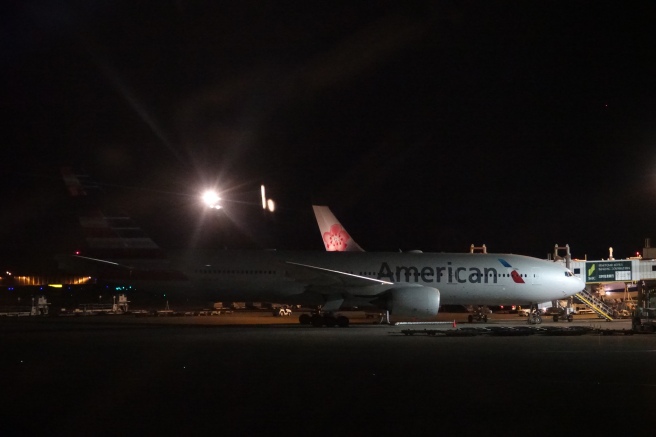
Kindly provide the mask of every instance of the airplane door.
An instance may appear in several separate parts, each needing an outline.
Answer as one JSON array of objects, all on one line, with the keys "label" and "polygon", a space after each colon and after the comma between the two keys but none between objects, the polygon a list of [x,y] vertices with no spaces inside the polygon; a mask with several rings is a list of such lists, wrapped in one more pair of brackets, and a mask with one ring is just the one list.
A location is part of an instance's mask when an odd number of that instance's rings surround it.
[{"label": "airplane door", "polygon": [[532,284],[535,285],[540,285],[542,284],[541,273],[541,268],[537,267],[533,267],[532,270]]}]

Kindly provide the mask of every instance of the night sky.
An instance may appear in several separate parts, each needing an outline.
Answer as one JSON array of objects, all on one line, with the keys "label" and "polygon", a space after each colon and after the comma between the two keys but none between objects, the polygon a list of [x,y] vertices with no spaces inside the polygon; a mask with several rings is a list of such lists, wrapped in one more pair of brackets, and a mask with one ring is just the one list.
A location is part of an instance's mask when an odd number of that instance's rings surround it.
[{"label": "night sky", "polygon": [[[639,252],[646,237],[656,238],[656,38],[653,31],[656,7],[605,1],[585,2],[393,1],[362,2],[26,1],[2,6],[0,44],[2,60],[2,208],[0,235],[2,264],[12,267],[47,259],[79,244],[79,230],[58,169],[69,164],[88,173],[102,187],[104,204],[133,216],[162,247],[324,249],[310,207],[314,203],[329,205],[361,246],[368,250],[468,251],[470,244],[486,244],[490,251],[520,253],[544,258],[556,244],[570,244],[574,257],[605,258],[611,245],[617,259]],[[206,186],[217,186],[225,199],[225,211],[210,215],[196,199]],[[279,207],[274,216],[264,214],[259,206],[259,184],[264,183]]]}]

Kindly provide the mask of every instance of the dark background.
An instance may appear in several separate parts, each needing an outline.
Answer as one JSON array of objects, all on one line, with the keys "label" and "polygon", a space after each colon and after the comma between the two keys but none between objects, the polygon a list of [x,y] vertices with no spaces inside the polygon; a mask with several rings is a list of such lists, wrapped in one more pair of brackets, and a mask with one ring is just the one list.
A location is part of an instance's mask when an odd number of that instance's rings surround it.
[{"label": "dark background", "polygon": [[[81,243],[75,215],[58,171],[69,164],[91,176],[103,190],[105,207],[127,212],[163,247],[324,249],[309,205],[328,204],[361,246],[368,250],[468,251],[470,244],[486,244],[490,250],[545,257],[556,244],[570,244],[574,257],[603,258],[612,245],[616,259],[634,255],[655,232],[655,183],[654,7],[613,2],[488,2],[484,1],[344,2],[267,2],[24,1],[1,6],[2,127],[0,264],[9,268],[52,262],[52,254],[73,249]],[[218,188],[225,200],[223,212],[204,210],[197,197],[208,185]],[[279,208],[273,216],[262,213],[258,187],[263,183]]]}]

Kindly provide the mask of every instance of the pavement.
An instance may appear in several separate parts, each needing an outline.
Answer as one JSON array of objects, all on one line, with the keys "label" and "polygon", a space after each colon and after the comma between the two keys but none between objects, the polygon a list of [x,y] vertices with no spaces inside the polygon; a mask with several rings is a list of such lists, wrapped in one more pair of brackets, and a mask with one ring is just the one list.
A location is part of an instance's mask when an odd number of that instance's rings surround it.
[{"label": "pavement", "polygon": [[[0,402],[2,435],[260,435],[514,435],[518,434],[545,435],[602,432],[606,435],[627,431],[652,432],[651,412],[656,401],[656,335],[551,337],[547,336],[509,337],[483,336],[461,338],[442,336],[402,336],[408,325],[390,326],[373,324],[366,316],[353,316],[350,328],[316,328],[297,324],[296,318],[280,318],[263,312],[201,317],[163,317],[103,316],[45,318],[0,318],[0,367],[3,395]],[[456,319],[458,327],[526,326],[526,320],[514,315],[493,315],[488,324],[458,323],[466,320],[467,313],[445,314],[443,322]],[[577,318],[573,324],[545,322],[543,326],[628,326],[629,321],[605,322],[595,318]],[[454,329],[448,325],[422,325],[415,329]]]},{"label": "pavement", "polygon": [[[288,325],[298,324],[298,317],[302,314],[311,312],[295,310],[291,316],[272,316],[272,311],[260,310],[236,310],[218,315],[196,316],[161,316],[107,315],[71,316],[54,318],[69,322],[78,321],[86,323],[103,322],[110,320],[114,323],[130,324],[134,323],[141,324],[205,325],[269,325],[273,324]],[[512,314],[496,313],[488,315],[488,322],[468,322],[469,313],[439,313],[434,320],[415,322],[419,324],[444,328],[452,328],[455,322],[456,327],[473,326],[481,327],[505,324],[511,326],[528,325],[527,318]],[[569,326],[584,326],[615,327],[625,327],[629,330],[631,325],[630,319],[617,319],[610,322],[590,314],[574,316],[573,322],[560,321],[555,323],[550,316],[544,316],[542,325]],[[343,311],[339,313],[349,317],[351,324],[380,324],[382,315],[360,311]],[[392,318],[392,322],[400,322]]]}]

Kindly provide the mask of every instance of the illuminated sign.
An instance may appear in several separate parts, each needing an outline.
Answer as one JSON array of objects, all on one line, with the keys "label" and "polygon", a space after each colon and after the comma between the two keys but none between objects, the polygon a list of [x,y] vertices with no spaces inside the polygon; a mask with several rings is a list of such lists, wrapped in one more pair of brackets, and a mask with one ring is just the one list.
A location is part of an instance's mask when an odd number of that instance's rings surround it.
[{"label": "illuminated sign", "polygon": [[586,262],[586,283],[624,281],[632,281],[631,261],[604,261],[602,262]]}]

